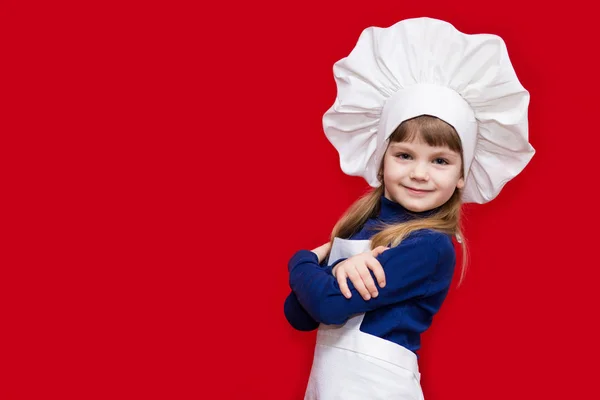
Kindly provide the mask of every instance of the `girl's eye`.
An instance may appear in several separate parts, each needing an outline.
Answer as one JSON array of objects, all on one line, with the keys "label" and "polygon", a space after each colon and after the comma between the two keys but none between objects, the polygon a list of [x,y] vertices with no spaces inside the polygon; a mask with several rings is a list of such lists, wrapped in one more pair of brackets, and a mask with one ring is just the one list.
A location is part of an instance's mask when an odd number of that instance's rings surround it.
[{"label": "girl's eye", "polygon": [[450,164],[449,163],[446,159],[442,158],[436,158],[434,161],[435,164],[446,165]]},{"label": "girl's eye", "polygon": [[395,155],[397,156],[396,157],[400,159],[407,160],[411,158],[411,156],[409,154],[405,153],[399,153]]}]

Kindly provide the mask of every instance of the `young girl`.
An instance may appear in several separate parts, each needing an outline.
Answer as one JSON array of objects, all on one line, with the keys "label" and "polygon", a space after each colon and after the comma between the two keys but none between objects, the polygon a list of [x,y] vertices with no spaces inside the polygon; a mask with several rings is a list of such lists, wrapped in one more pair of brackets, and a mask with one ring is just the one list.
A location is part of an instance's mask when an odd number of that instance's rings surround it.
[{"label": "young girl", "polygon": [[425,18],[402,21],[388,28],[368,28],[362,33],[354,50],[333,66],[339,95],[324,117],[325,133],[340,155],[342,169],[346,174],[363,176],[374,189],[351,206],[334,228],[330,242],[311,251],[301,250],[292,256],[288,266],[292,291],[285,301],[284,313],[292,326],[300,330],[318,329],[314,359],[305,399],[422,399],[418,361],[421,334],[428,329],[446,297],[454,273],[455,255],[452,236],[460,237],[460,211],[462,202],[486,203],[496,197],[506,182],[522,171],[535,152],[528,141],[527,113],[529,94],[520,84],[510,63],[504,42],[495,35],[465,35],[446,22]]}]

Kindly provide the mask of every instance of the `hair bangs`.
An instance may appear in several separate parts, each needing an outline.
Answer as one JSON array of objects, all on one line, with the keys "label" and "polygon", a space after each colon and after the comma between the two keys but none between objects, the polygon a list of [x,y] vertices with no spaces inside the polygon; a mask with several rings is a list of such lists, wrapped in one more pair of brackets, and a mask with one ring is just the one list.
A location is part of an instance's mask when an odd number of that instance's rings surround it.
[{"label": "hair bangs", "polygon": [[462,145],[459,137],[455,129],[449,124],[439,118],[427,115],[423,115],[405,121],[399,125],[397,129],[392,134],[390,138],[390,142],[406,142],[421,141],[430,146],[437,147],[446,147],[462,156]]}]

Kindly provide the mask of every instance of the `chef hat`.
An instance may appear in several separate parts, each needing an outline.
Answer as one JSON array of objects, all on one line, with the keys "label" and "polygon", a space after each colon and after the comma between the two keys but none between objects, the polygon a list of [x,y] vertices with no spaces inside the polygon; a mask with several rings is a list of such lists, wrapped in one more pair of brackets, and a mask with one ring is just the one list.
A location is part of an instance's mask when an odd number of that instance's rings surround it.
[{"label": "chef hat", "polygon": [[323,115],[323,125],[326,136],[339,153],[341,170],[348,175],[364,177],[371,187],[380,186],[377,175],[390,136],[402,121],[422,115],[435,116],[453,126],[459,135],[463,149],[465,186],[463,193],[463,202],[485,203],[495,198],[505,184],[523,170],[536,151],[528,142],[528,116],[529,94],[520,83],[511,64],[504,41],[499,36],[488,34],[464,34],[446,22],[429,18],[416,18],[401,21],[387,28],[369,27],[362,32],[355,47],[348,56],[335,63],[333,69],[338,92],[334,105]]}]

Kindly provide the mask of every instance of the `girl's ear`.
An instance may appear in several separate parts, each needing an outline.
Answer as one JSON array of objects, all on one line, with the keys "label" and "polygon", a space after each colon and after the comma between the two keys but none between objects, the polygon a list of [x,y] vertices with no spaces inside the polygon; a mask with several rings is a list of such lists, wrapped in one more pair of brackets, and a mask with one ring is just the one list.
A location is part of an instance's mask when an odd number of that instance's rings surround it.
[{"label": "girl's ear", "polygon": [[457,188],[459,189],[463,189],[465,184],[465,182],[464,178],[461,177],[458,181],[456,185]]}]

